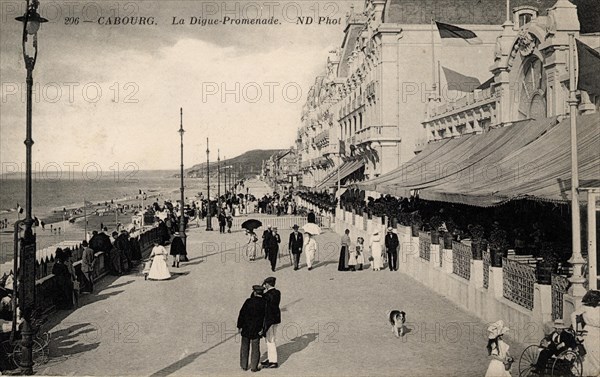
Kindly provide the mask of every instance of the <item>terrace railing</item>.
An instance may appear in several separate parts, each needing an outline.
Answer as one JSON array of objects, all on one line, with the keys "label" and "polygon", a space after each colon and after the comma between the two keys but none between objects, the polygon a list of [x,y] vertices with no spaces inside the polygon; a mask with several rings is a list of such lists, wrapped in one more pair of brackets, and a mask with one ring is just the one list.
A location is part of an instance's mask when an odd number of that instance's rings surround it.
[{"label": "terrace railing", "polygon": [[567,278],[561,275],[553,274],[551,276],[552,307],[552,319],[563,319],[563,299],[564,295],[567,291],[569,286],[569,282]]},{"label": "terrace railing", "polygon": [[452,244],[453,266],[453,273],[467,280],[470,280],[471,270],[471,263],[472,255],[471,246],[462,243],[457,241],[453,241]]},{"label": "terrace railing", "polygon": [[532,310],[534,301],[534,285],[536,282],[535,268],[530,265],[520,263],[517,261],[504,257],[502,266],[503,272],[503,296],[507,299],[527,309]]},{"label": "terrace railing", "polygon": [[419,235],[419,254],[420,258],[428,261],[430,260],[431,246],[431,239],[429,233],[420,230]]}]

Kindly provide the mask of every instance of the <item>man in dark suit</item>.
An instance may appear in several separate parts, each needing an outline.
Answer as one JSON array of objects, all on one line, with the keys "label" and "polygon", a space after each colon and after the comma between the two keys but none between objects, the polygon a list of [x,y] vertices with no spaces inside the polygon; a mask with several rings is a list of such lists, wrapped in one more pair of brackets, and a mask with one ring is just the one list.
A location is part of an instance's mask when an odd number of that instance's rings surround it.
[{"label": "man in dark suit", "polygon": [[279,307],[281,299],[281,292],[275,288],[276,278],[274,277],[269,277],[264,280],[263,285],[265,288],[264,298],[266,302],[266,308],[264,325],[263,330],[267,347],[268,359],[262,362],[263,368],[278,368],[278,364],[276,344],[276,339],[275,337],[278,323],[281,323],[281,312]]},{"label": "man in dark suit", "polygon": [[300,254],[301,256],[303,245],[303,235],[298,231],[299,227],[296,223],[293,227],[293,232],[289,235],[288,251],[292,254],[293,258],[294,270],[298,270],[299,268]]},{"label": "man in dark suit", "polygon": [[263,328],[265,317],[265,313],[266,307],[263,295],[265,288],[259,285],[254,285],[252,295],[244,303],[239,313],[237,323],[237,327],[241,333],[242,338],[240,356],[240,365],[243,370],[248,370],[248,365],[250,349],[252,349],[250,361],[250,367],[253,372],[259,371],[258,366],[260,359],[260,338],[263,334]]},{"label": "man in dark suit", "polygon": [[275,271],[276,264],[279,252],[279,245],[281,242],[280,236],[277,231],[277,227],[274,227],[269,239],[270,240],[268,249],[269,255],[269,259],[271,266],[272,271]]},{"label": "man in dark suit", "polygon": [[262,247],[265,254],[265,259],[267,259],[269,255],[269,248],[271,241],[270,239],[272,235],[272,227],[269,225],[267,229],[263,232],[262,239]]},{"label": "man in dark suit", "polygon": [[397,234],[394,233],[392,227],[388,227],[386,236],[385,237],[385,245],[388,258],[389,271],[398,271],[398,264],[397,266],[399,240]]}]

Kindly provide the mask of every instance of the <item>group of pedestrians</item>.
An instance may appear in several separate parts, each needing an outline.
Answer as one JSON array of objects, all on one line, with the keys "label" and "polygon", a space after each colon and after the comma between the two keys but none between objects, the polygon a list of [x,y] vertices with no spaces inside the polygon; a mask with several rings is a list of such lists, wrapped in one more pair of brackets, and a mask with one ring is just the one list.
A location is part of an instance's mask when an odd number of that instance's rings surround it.
[{"label": "group of pedestrians", "polygon": [[[279,368],[276,341],[277,325],[281,323],[281,312],[280,308],[281,294],[279,290],[275,288],[276,282],[276,277],[269,277],[264,280],[262,285],[253,285],[250,298],[246,299],[239,313],[237,323],[237,327],[242,337],[240,353],[240,365],[242,370],[246,371],[249,369],[253,372],[260,371],[259,363],[264,368]],[[260,339],[264,336],[267,349],[267,359],[260,362]]]},{"label": "group of pedestrians", "polygon": [[[288,251],[295,271],[300,270],[300,258],[303,251],[306,253],[305,257],[308,270],[311,271],[313,268],[313,264],[317,250],[317,245],[313,235],[306,233],[302,234],[299,230],[299,226],[296,224],[292,227],[293,231],[289,234],[288,243]],[[262,235],[262,248],[264,259],[268,260],[271,266],[271,269],[274,273],[279,257],[279,252],[281,241],[281,237],[278,231],[277,227],[273,227],[269,225]],[[253,230],[246,230],[246,236],[248,237],[247,248],[247,253],[251,261],[256,259],[256,255],[258,250],[258,238],[256,234]]]},{"label": "group of pedestrians", "polygon": [[[399,239],[392,227],[389,227],[384,238],[384,244],[382,244],[378,229],[374,231],[369,241],[369,248],[372,255],[367,259],[371,262],[370,266],[374,272],[384,269],[385,260],[387,259],[388,267],[390,271],[397,271],[398,267]],[[338,271],[353,271],[362,270],[365,263],[365,253],[364,238],[358,237],[356,241],[356,245],[352,245],[349,229],[346,229],[341,239],[341,246],[338,264]],[[385,245],[385,255],[383,247]]]}]

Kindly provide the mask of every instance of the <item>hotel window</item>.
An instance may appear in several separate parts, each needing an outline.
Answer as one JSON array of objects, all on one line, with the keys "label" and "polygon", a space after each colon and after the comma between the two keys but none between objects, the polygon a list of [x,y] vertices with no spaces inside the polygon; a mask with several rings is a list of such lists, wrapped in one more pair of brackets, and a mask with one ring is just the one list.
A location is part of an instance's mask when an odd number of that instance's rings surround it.
[{"label": "hotel window", "polygon": [[513,13],[513,20],[516,29],[519,29],[530,22],[537,17],[538,13],[537,8],[529,6],[523,6],[521,7],[514,8]]}]

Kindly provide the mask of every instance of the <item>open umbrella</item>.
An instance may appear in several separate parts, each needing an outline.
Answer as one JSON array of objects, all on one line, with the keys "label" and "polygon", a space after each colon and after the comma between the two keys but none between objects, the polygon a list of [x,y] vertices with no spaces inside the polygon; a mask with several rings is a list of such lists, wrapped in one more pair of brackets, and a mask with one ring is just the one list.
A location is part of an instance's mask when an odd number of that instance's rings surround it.
[{"label": "open umbrella", "polygon": [[252,231],[262,226],[262,222],[258,220],[254,219],[250,219],[245,221],[244,221],[241,226],[243,228]]},{"label": "open umbrella", "polygon": [[311,223],[307,223],[302,227],[304,231],[304,232],[308,233],[312,235],[318,235],[321,233],[321,229],[320,228],[317,224]]}]

